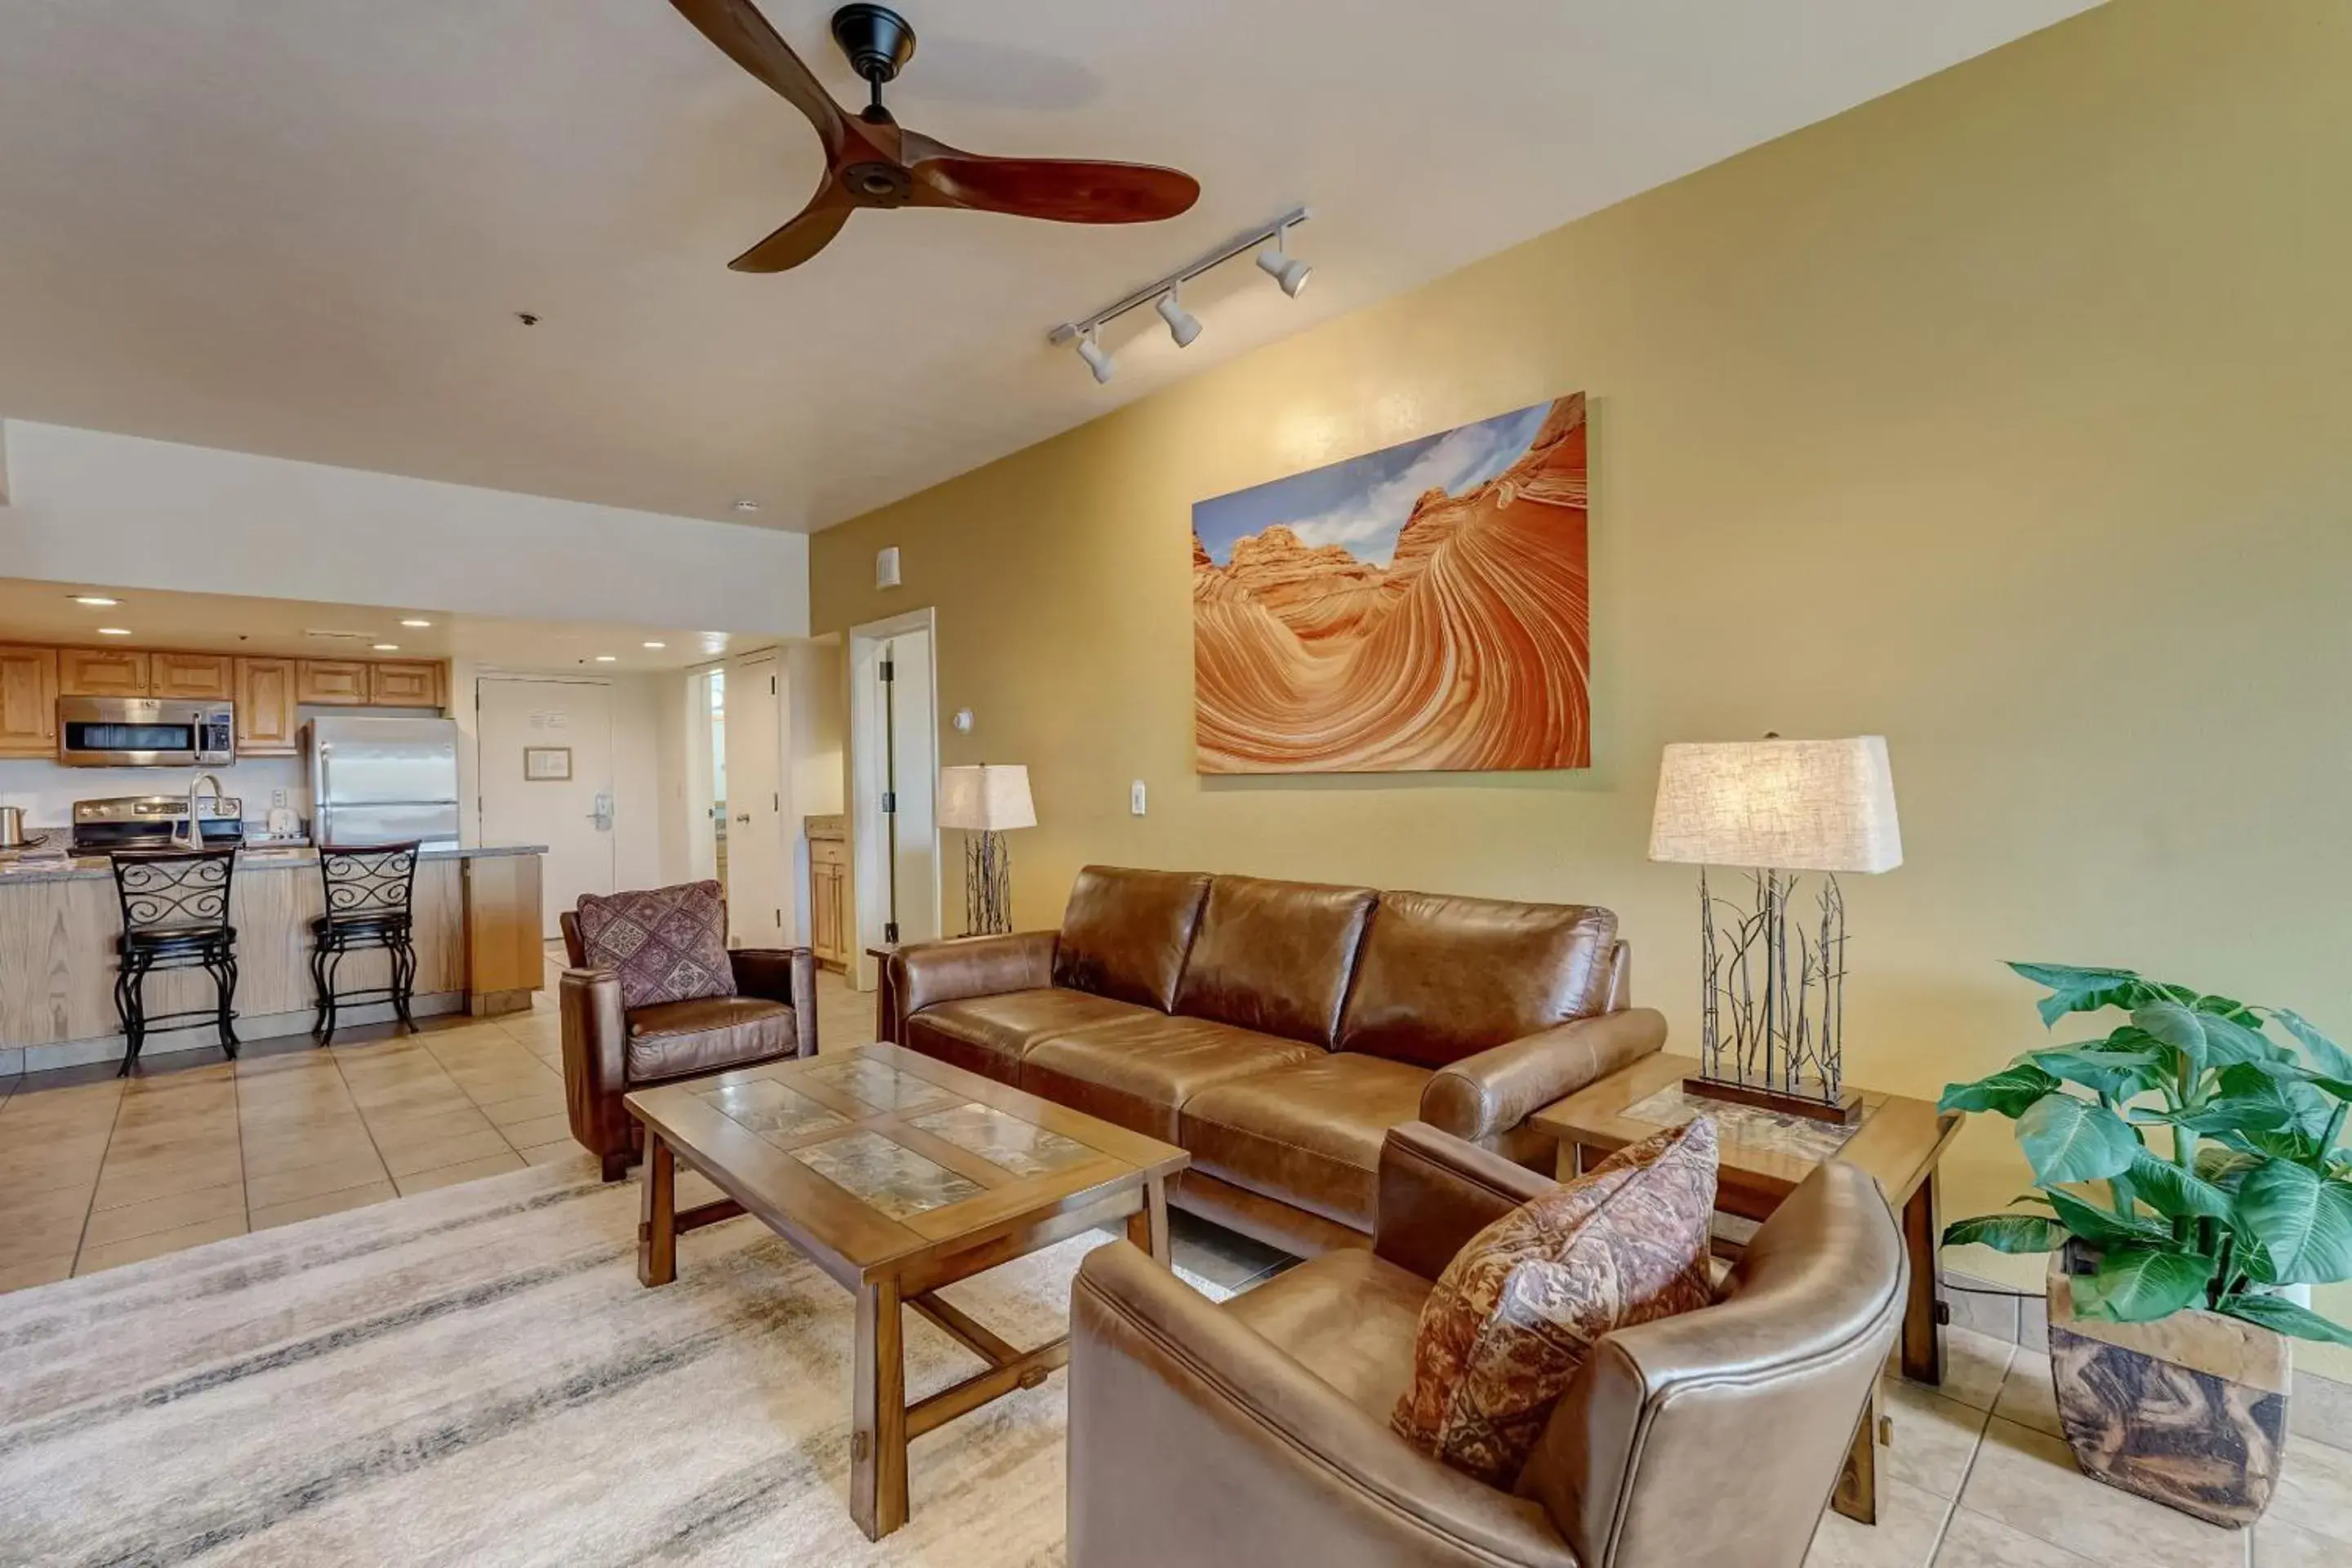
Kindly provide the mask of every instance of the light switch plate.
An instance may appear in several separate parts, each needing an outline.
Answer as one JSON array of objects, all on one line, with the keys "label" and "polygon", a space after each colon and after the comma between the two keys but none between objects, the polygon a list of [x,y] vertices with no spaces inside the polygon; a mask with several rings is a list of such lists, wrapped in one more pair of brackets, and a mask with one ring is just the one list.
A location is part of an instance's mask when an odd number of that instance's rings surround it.
[{"label": "light switch plate", "polygon": [[1132,815],[1139,816],[1146,816],[1147,801],[1146,783],[1139,778],[1130,784],[1130,810]]}]

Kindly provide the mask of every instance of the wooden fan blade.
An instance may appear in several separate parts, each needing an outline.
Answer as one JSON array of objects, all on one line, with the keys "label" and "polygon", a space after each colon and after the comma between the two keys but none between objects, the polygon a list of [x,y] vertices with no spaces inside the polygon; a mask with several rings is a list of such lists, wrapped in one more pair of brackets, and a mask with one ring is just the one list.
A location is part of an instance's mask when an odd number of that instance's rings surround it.
[{"label": "wooden fan blade", "polygon": [[814,257],[838,234],[855,207],[831,179],[800,214],[729,264],[731,270],[751,273],[776,273],[794,268]]},{"label": "wooden fan blade", "polygon": [[804,63],[749,0],[671,0],[674,7],[710,40],[747,71],[799,109],[818,131],[829,152],[838,151],[846,138],[843,112]]},{"label": "wooden fan blade", "polygon": [[1182,214],[1195,203],[1201,187],[1192,176],[1171,168],[1112,162],[1011,158],[962,153],[943,149],[938,155],[920,157],[908,165],[919,185],[947,198],[946,205],[1067,223],[1108,224],[1157,221]]}]

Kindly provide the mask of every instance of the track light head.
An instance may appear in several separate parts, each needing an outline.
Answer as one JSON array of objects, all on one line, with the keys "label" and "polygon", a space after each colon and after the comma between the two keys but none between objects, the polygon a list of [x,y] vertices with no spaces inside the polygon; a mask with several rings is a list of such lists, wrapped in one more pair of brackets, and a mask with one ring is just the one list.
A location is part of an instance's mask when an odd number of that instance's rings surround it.
[{"label": "track light head", "polygon": [[1156,303],[1155,310],[1167,325],[1176,344],[1180,349],[1190,345],[1200,334],[1202,329],[1199,320],[1182,308],[1177,288],[1171,287]]},{"label": "track light head", "polygon": [[1108,384],[1116,370],[1113,356],[1099,346],[1097,330],[1090,328],[1076,342],[1076,353],[1089,369],[1097,384]]},{"label": "track light head", "polygon": [[1255,258],[1256,265],[1273,278],[1287,296],[1297,297],[1311,276],[1312,268],[1305,259],[1287,258],[1285,235],[1277,229],[1274,247],[1260,253]]}]

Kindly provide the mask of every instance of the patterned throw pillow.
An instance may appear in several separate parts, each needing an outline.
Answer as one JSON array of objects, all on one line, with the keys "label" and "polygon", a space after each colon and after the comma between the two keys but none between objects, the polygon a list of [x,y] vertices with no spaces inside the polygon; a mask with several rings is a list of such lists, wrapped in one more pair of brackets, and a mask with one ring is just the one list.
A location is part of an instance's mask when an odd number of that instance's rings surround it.
[{"label": "patterned throw pillow", "polygon": [[612,970],[618,975],[624,1008],[633,1009],[660,1003],[735,995],[736,989],[725,943],[726,918],[724,897],[718,881],[708,880],[651,890],[580,897],[576,913],[584,961],[589,967]]},{"label": "patterned throw pillow", "polygon": [[1423,1310],[1416,1335],[1413,1380],[1392,1415],[1392,1428],[1421,1450],[1495,1487],[1512,1487],[1562,1394],[1599,1338],[1612,1331],[1706,1306],[1713,1300],[1707,1264],[1717,1169],[1717,1139],[1713,1122],[1703,1117],[1621,1151],[1581,1177],[1492,1223],[1465,1246],[1445,1268]]}]

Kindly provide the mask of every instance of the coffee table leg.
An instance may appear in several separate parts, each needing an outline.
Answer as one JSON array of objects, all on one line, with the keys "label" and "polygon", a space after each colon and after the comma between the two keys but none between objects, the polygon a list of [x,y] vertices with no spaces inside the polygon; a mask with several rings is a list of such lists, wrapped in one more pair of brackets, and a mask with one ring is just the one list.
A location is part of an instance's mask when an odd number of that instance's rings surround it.
[{"label": "coffee table leg", "polygon": [[861,1287],[856,1293],[850,1508],[854,1520],[869,1540],[877,1540],[905,1524],[908,1515],[906,1417],[900,1301],[896,1280],[885,1280]]},{"label": "coffee table leg", "polygon": [[1127,1239],[1133,1245],[1146,1251],[1163,1267],[1171,1266],[1170,1234],[1164,1180],[1152,1178],[1146,1181],[1143,1192],[1143,1205],[1127,1221]]},{"label": "coffee table leg", "polygon": [[1931,1385],[1940,1384],[1944,1376],[1945,1350],[1940,1324],[1942,1316],[1939,1264],[1940,1209],[1937,1174],[1932,1168],[1903,1209],[1902,1222],[1910,1270],[1909,1293],[1901,1332],[1901,1370],[1906,1380]]},{"label": "coffee table leg", "polygon": [[646,1161],[642,1182],[638,1268],[641,1284],[649,1288],[669,1284],[676,1279],[675,1252],[676,1245],[675,1162],[672,1150],[650,1126],[646,1130]]}]

